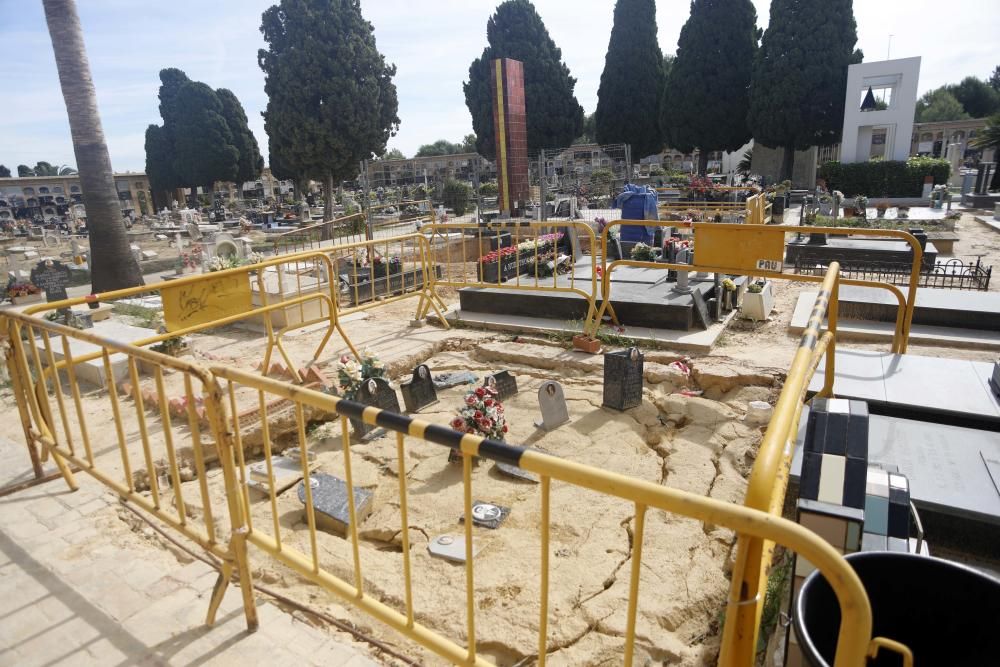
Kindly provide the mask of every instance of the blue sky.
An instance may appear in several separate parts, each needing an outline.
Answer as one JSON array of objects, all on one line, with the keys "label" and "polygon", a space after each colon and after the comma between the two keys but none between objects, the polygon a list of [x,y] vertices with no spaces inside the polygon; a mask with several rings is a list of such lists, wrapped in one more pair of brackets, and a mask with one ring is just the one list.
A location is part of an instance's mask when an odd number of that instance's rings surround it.
[{"label": "blue sky", "polygon": [[[157,0],[77,0],[113,165],[116,171],[144,169],[143,135],[148,124],[160,122],[157,108],[158,70],[173,66],[212,86],[231,88],[243,103],[253,130],[266,155],[266,138],[260,113],[267,103],[255,54],[264,44],[259,30],[260,16],[273,0]],[[443,137],[456,142],[472,129],[461,88],[470,63],[485,47],[485,24],[497,2],[493,0],[362,0],[363,14],[374,24],[378,48],[399,68],[395,80],[399,92],[401,128],[389,144],[410,156],[421,145]],[[985,78],[999,63],[1000,3],[992,0],[854,0],[860,44],[868,60],[884,59],[891,32],[893,57],[922,56],[920,93],[971,74]],[[59,164],[75,164],[68,125],[40,0],[0,0],[0,79],[5,84],[0,116],[0,162],[13,170],[17,164],[44,160]],[[593,111],[610,30],[612,0],[535,0],[535,4],[577,81],[576,94],[587,113]],[[687,0],[656,0],[659,40],[664,53],[674,53],[677,37],[690,9]],[[759,26],[767,26],[769,1],[755,0]]]}]

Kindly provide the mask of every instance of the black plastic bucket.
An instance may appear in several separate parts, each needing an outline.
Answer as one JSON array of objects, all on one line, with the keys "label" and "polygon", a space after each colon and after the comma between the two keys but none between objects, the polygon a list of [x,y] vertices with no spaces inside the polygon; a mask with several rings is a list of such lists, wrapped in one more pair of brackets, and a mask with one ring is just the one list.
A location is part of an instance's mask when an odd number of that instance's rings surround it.
[{"label": "black plastic bucket", "polygon": [[[868,594],[873,616],[873,637],[883,637],[903,643],[912,650],[916,667],[935,665],[1000,665],[1000,581],[968,567],[941,559],[896,552],[860,552],[845,557],[857,573]],[[794,624],[799,643],[808,663],[816,667],[827,667],[833,663],[840,624],[840,608],[832,589],[817,569],[805,579],[794,607]],[[882,647],[873,665],[902,665],[900,655]]]}]

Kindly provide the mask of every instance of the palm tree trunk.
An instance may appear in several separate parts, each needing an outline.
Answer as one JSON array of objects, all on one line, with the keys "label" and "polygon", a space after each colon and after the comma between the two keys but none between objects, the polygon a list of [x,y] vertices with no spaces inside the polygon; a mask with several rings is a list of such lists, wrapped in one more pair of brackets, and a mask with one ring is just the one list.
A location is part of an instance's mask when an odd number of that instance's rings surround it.
[{"label": "palm tree trunk", "polygon": [[131,252],[121,211],[109,155],[98,111],[96,97],[75,0],[42,0],[56,62],[62,92],[66,106],[82,192],[87,213],[87,223],[90,239],[90,268],[93,293],[98,293],[144,284],[138,264]]}]

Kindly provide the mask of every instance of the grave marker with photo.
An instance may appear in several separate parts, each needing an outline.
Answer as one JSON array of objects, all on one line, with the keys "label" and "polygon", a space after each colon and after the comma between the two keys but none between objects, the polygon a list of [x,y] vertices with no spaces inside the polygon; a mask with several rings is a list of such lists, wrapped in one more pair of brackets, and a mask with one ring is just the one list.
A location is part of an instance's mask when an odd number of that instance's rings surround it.
[{"label": "grave marker with photo", "polygon": [[[370,378],[362,382],[354,400],[360,403],[396,413],[400,412],[399,402],[395,391],[384,378]],[[382,429],[376,426],[370,425],[356,419],[350,419],[354,436],[358,439],[367,439],[377,432],[381,433]]]},{"label": "grave marker with photo", "polygon": [[410,413],[417,412],[423,408],[436,403],[438,399],[433,378],[428,366],[422,363],[413,370],[411,381],[401,384],[400,388],[403,396],[406,411]]}]

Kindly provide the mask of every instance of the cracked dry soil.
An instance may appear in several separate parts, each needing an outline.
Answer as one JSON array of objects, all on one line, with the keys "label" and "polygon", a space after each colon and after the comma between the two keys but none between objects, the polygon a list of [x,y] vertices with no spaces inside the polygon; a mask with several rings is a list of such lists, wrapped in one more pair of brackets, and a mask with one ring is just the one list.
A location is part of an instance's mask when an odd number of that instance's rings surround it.
[{"label": "cracked dry soil", "polygon": [[[643,405],[624,413],[602,408],[602,360],[547,345],[494,342],[434,354],[426,361],[434,373],[468,369],[478,376],[507,367],[516,374],[520,393],[506,402],[510,442],[531,446],[602,469],[728,501],[741,502],[761,431],[742,422],[749,400],[774,400],[776,379],[772,374],[742,370],[715,359],[695,360],[690,378],[668,365],[677,355],[648,352]],[[553,665],[618,664],[623,650],[635,513],[633,504],[555,481],[551,489],[551,537],[548,658]],[[728,589],[734,537],[730,531],[652,509],[646,515],[637,625],[636,664],[713,665],[718,651],[718,620]],[[540,568],[540,487],[499,474],[487,460],[473,469],[473,498],[511,507],[510,516],[499,529],[473,528],[482,548],[475,560],[476,635],[479,652],[500,665],[527,664],[537,657]],[[429,556],[427,542],[443,533],[460,534],[463,497],[461,465],[449,465],[445,448],[407,437],[406,462],[413,601],[417,621],[463,645],[467,642],[465,566]],[[354,484],[374,491],[373,513],[359,526],[365,592],[401,611],[405,608],[396,438],[390,435],[351,447]],[[439,658],[333,598],[252,548],[254,577],[297,598],[326,608],[426,664],[444,664]],[[294,486],[276,499],[282,542],[310,555],[306,518]],[[563,383],[571,421],[549,433],[532,425],[539,417],[537,391],[543,381],[552,379]],[[320,566],[346,581],[354,581],[351,542],[339,535],[317,531]],[[465,386],[439,391],[439,402],[419,414],[433,423],[447,423],[462,400]],[[333,440],[316,446],[318,470],[344,478],[344,464],[337,428]],[[251,495],[253,526],[273,533],[272,505],[265,495]],[[703,398],[676,394],[683,388],[704,389]],[[221,493],[221,477],[210,474],[214,496]]]}]

